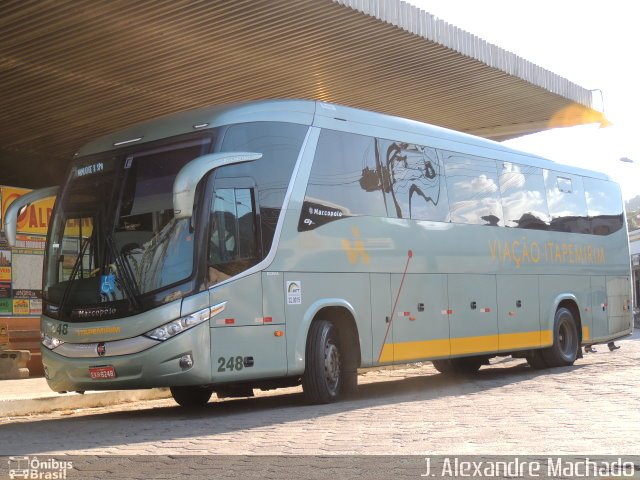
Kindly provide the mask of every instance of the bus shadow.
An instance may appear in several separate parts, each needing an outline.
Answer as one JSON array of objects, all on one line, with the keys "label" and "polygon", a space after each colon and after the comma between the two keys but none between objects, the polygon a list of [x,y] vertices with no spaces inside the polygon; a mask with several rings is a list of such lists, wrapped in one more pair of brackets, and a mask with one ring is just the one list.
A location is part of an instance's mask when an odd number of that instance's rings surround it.
[{"label": "bus shadow", "polygon": [[530,368],[525,363],[498,365],[484,368],[473,378],[448,377],[440,374],[429,374],[394,380],[392,369],[387,380],[361,384],[356,394],[340,402],[324,405],[307,405],[301,392],[211,402],[205,407],[190,411],[177,406],[165,406],[115,412],[83,414],[79,416],[40,420],[36,418],[0,425],[0,438],[4,446],[0,447],[0,455],[27,455],[53,451],[64,452],[83,451],[98,454],[126,454],[126,450],[118,447],[140,444],[154,454],[153,445],[168,447],[180,441],[250,430],[260,431],[279,424],[316,419],[326,416],[342,414],[368,408],[411,402],[426,402],[425,411],[429,401],[450,397],[485,392],[512,384],[533,379],[540,375],[549,376],[589,367],[589,364],[538,371]]}]

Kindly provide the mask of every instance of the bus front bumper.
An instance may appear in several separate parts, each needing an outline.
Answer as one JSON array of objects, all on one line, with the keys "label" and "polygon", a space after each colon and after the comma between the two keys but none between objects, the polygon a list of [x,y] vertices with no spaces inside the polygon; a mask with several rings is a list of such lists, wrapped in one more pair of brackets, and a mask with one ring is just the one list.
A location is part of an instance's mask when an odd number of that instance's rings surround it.
[{"label": "bus front bumper", "polygon": [[[68,358],[42,347],[42,358],[48,383],[51,389],[57,392],[74,391],[134,389],[194,385],[203,385],[211,383],[210,335],[208,321],[146,350],[134,354],[88,358]],[[113,367],[115,378],[91,379],[90,369],[96,367]],[[183,368],[180,364],[180,359],[186,355],[191,355],[193,366],[189,368]]]}]

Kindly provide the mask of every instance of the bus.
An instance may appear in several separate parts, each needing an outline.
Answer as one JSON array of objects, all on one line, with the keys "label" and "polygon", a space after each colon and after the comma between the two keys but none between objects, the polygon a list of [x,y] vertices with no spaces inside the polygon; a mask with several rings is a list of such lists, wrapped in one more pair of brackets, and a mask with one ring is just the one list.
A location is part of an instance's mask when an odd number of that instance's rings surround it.
[{"label": "bus", "polygon": [[45,196],[57,195],[48,233],[43,272],[42,357],[48,383],[54,392],[169,387],[176,402],[184,406],[205,405],[214,391],[219,398],[252,396],[254,390],[300,385],[310,403],[328,403],[356,390],[358,369],[430,360],[442,374],[473,374],[497,355],[524,358],[535,369],[573,365],[584,347],[617,339],[632,333],[629,246],[620,189],[606,174],[561,165],[492,141],[406,119],[312,100],[270,100],[202,109],[147,122],[89,143],[74,156],[65,184],[28,194],[12,204],[5,229],[11,242],[17,212],[28,203]]}]

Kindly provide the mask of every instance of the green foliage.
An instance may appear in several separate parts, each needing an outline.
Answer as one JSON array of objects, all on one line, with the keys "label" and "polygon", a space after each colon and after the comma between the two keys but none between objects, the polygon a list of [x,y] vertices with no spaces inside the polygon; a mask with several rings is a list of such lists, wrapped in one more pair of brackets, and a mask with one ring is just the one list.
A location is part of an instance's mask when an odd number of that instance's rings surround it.
[{"label": "green foliage", "polygon": [[625,206],[627,217],[628,230],[631,231],[635,230],[640,229],[640,195],[638,195],[626,202],[625,201]]}]

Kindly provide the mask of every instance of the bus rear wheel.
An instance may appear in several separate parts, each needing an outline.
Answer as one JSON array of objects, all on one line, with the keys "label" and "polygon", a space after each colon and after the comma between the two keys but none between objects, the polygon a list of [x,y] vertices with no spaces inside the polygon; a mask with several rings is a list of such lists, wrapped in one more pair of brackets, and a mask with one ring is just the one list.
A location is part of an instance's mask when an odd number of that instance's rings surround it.
[{"label": "bus rear wheel", "polygon": [[437,360],[432,361],[433,364],[437,371],[443,374],[450,375],[472,375],[477,373],[482,365],[486,363],[486,359],[482,357],[467,357],[463,358],[460,358]]},{"label": "bus rear wheel", "polygon": [[179,387],[171,387],[170,390],[174,400],[182,407],[192,408],[205,406],[209,401],[213,391],[209,388],[198,386],[181,386]]},{"label": "bus rear wheel", "polygon": [[306,352],[306,365],[302,380],[302,385],[305,397],[310,403],[317,404],[334,402],[339,398],[344,378],[344,371],[343,359],[340,349],[337,328],[328,320],[313,321],[309,331]]},{"label": "bus rear wheel", "polygon": [[579,346],[579,340],[576,322],[571,311],[566,308],[559,308],[555,315],[553,337],[554,341],[552,346],[543,350],[542,355],[546,364],[551,367],[569,366],[573,364],[577,358]]}]

